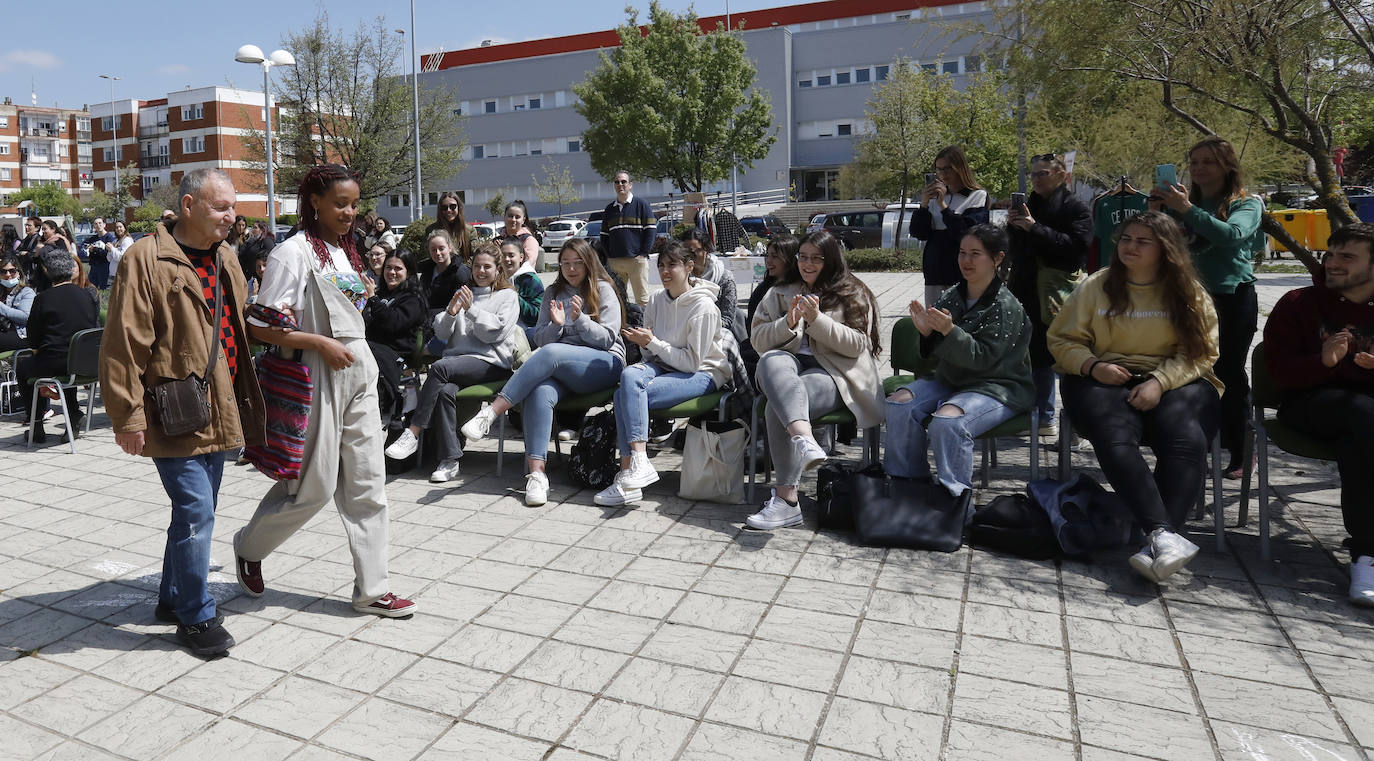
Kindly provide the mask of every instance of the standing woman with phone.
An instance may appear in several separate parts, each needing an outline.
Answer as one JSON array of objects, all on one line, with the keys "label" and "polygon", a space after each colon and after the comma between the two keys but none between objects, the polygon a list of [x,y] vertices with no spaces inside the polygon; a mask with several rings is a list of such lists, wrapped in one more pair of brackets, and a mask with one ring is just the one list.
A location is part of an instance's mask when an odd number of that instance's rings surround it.
[{"label": "standing woman with phone", "polygon": [[1081,279],[1092,237],[1092,216],[1087,205],[1072,194],[1067,186],[1069,176],[1062,155],[1045,154],[1032,157],[1033,191],[1022,205],[1013,204],[1009,212],[1007,227],[1011,242],[1011,262],[1010,289],[1026,310],[1032,325],[1030,356],[1042,437],[1058,434],[1058,422],[1055,416],[1055,394],[1057,381],[1046,339],[1047,330],[1067,297]]},{"label": "standing woman with phone", "polygon": [[1239,159],[1231,143],[1217,136],[1209,136],[1191,147],[1188,157],[1191,188],[1174,182],[1160,182],[1151,192],[1151,208],[1165,210],[1184,226],[1196,270],[1214,305],[1218,320],[1219,354],[1214,371],[1226,388],[1221,400],[1220,445],[1230,453],[1225,475],[1233,480],[1242,476],[1246,421],[1250,388],[1245,366],[1257,327],[1258,308],[1251,254],[1263,214],[1263,201],[1245,191]]},{"label": "standing woman with phone", "polygon": [[959,245],[967,230],[989,221],[986,191],[978,184],[960,146],[952,145],[942,149],[937,155],[934,163],[935,173],[926,175],[927,185],[921,195],[921,207],[912,214],[910,225],[910,236],[926,242],[922,270],[925,286],[923,303],[933,305],[947,288],[961,281],[958,259]]}]

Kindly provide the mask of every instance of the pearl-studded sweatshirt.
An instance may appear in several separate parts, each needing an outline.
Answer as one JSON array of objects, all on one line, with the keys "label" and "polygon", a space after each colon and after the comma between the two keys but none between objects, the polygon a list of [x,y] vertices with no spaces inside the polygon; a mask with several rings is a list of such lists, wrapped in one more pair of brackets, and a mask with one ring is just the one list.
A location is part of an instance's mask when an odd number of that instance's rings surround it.
[{"label": "pearl-studded sweatshirt", "polygon": [[917,369],[919,375],[933,375],[935,379],[954,389],[979,393],[994,399],[1018,412],[1030,409],[1034,399],[1029,353],[1031,326],[1023,307],[1000,278],[994,278],[977,301],[970,306],[967,297],[967,284],[965,280],[945,290],[934,306],[949,312],[955,325],[947,336],[934,332],[920,339],[922,360]]}]

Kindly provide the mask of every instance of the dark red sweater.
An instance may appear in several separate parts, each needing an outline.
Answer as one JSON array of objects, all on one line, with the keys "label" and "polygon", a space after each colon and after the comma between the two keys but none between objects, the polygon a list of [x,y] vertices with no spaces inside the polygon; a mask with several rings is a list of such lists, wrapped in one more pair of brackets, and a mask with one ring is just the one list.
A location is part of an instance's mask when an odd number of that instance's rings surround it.
[{"label": "dark red sweater", "polygon": [[[1327,385],[1366,389],[1374,393],[1374,371],[1358,367],[1352,359],[1356,352],[1374,352],[1374,301],[1363,303],[1349,301],[1323,284],[1324,278],[1318,275],[1316,285],[1290,291],[1277,302],[1265,325],[1264,334],[1266,364],[1271,375],[1280,387],[1289,391]],[[1321,362],[1320,352],[1324,337],[1348,327],[1355,338],[1347,355],[1332,369]]]}]

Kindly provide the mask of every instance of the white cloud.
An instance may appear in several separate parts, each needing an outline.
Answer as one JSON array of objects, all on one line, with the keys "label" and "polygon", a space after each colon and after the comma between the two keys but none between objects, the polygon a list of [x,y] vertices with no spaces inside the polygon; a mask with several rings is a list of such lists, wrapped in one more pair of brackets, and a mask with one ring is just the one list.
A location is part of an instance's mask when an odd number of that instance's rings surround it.
[{"label": "white cloud", "polygon": [[0,70],[8,70],[15,66],[45,69],[53,69],[61,65],[61,61],[54,55],[46,51],[38,50],[11,50],[0,57]]},{"label": "white cloud", "polygon": [[175,63],[159,67],[158,72],[165,75],[172,75],[179,74],[191,71],[191,68],[187,65],[179,63]]}]

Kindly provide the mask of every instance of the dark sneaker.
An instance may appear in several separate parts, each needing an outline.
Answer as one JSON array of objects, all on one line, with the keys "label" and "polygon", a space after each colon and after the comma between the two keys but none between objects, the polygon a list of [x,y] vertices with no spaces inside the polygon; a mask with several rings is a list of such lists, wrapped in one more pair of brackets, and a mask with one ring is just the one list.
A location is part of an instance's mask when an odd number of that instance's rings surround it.
[{"label": "dark sneaker", "polygon": [[236,572],[237,580],[240,587],[244,592],[253,597],[259,597],[265,592],[265,584],[261,574],[261,561],[251,562],[238,555],[239,534],[235,533],[233,544],[235,550]]},{"label": "dark sneaker", "polygon": [[390,618],[408,618],[416,612],[418,606],[413,601],[401,598],[392,593],[388,593],[381,598],[367,605],[353,604],[354,610],[361,613],[367,613]]},{"label": "dark sneaker", "polygon": [[237,643],[223,626],[223,616],[217,615],[211,619],[188,626],[179,624],[176,634],[177,640],[188,647],[196,656],[211,656],[224,654]]},{"label": "dark sneaker", "polygon": [[154,613],[155,620],[162,623],[177,624],[181,623],[175,611],[171,606],[161,602],[157,602]]},{"label": "dark sneaker", "polygon": [[45,443],[47,439],[47,434],[41,421],[31,424],[32,432],[32,441],[35,443]]}]

